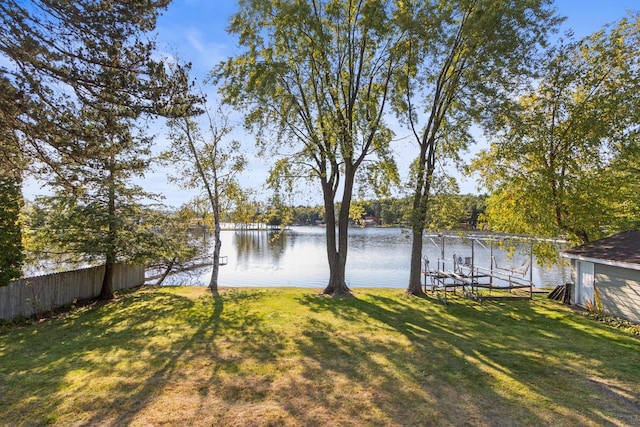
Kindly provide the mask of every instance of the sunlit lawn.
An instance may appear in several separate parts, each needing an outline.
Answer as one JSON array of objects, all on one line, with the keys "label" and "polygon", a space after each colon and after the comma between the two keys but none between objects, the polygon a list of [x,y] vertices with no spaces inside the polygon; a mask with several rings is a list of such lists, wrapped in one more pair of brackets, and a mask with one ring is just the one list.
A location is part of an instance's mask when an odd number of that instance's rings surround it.
[{"label": "sunlit lawn", "polygon": [[355,290],[353,299],[331,299],[308,289],[227,289],[214,296],[203,287],[145,289],[121,296],[113,303],[79,309],[59,318],[23,326],[4,327],[0,333],[0,424],[5,425],[302,425],[640,425],[640,338],[593,321],[540,295],[532,301],[486,301],[482,304],[460,298],[445,306],[433,298],[421,299],[404,296],[401,290]]}]

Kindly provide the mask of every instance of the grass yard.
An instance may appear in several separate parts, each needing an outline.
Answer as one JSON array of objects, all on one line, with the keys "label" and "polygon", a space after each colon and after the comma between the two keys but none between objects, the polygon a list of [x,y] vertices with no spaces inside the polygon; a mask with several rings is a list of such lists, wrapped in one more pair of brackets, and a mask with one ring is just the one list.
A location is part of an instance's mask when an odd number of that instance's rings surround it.
[{"label": "grass yard", "polygon": [[103,426],[297,425],[302,426],[505,425],[640,425],[640,338],[592,320],[540,295],[532,301],[486,301],[482,304],[461,298],[445,306],[433,298],[422,299],[405,296],[400,289],[356,289],[352,299],[334,299],[318,295],[308,289],[226,289],[213,296],[205,287],[145,288],[121,295],[112,303],[81,308],[57,318],[22,326],[5,326],[0,332],[0,424],[10,426],[58,425]]}]

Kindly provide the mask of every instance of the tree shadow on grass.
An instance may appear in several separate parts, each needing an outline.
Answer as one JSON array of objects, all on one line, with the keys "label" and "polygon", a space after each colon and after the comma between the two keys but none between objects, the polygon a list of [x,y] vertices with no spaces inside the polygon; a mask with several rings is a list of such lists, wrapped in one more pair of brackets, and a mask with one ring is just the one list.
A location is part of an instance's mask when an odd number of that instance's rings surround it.
[{"label": "tree shadow on grass", "polygon": [[[144,353],[152,365],[162,365],[171,358],[169,353],[154,351],[149,340],[156,336],[149,324],[157,322],[168,315],[172,306],[181,311],[193,306],[190,300],[167,294],[157,299],[147,293],[137,293],[123,296],[119,301],[90,308],[60,319],[55,319],[39,325],[32,325],[11,332],[12,342],[7,344],[4,357],[21,354],[25,358],[23,363],[14,364],[15,370],[6,377],[7,390],[3,395],[4,413],[37,415],[46,419],[30,419],[33,424],[43,424],[55,421],[55,408],[65,406],[65,394],[73,392],[68,388],[86,388],[87,392],[81,402],[75,402],[83,412],[106,416],[101,410],[105,405],[90,394],[91,387],[85,384],[122,374],[123,378],[113,396],[116,400],[132,396],[135,392],[126,378],[127,372],[116,367],[123,355],[131,352]],[[152,301],[157,303],[143,312],[135,307],[146,306]],[[73,375],[82,378],[83,384],[74,384]],[[56,337],[55,341],[45,337]]]},{"label": "tree shadow on grass", "polygon": [[[369,411],[379,411],[389,417],[389,422],[406,425],[422,423],[513,425],[549,424],[578,425],[588,423],[605,425],[617,422],[632,425],[639,421],[640,407],[633,403],[639,392],[623,387],[626,398],[612,400],[610,392],[599,390],[591,377],[617,374],[615,361],[604,360],[592,361],[589,349],[596,337],[584,331],[550,318],[537,310],[535,303],[524,301],[486,303],[482,306],[465,300],[446,306],[428,300],[405,297],[390,298],[378,295],[364,295],[354,299],[342,301],[307,295],[300,301],[316,313],[328,312],[345,321],[365,323],[379,329],[387,341],[368,335],[348,337],[323,325],[308,324],[308,332],[297,342],[303,353],[317,362],[316,368],[327,372],[327,376],[341,376],[363,382],[363,387],[384,398],[371,400]],[[636,358],[640,346],[633,338],[622,336],[613,341],[617,355]],[[637,372],[634,378],[624,378],[628,385],[640,381]],[[309,370],[309,378],[318,376],[318,371]],[[349,361],[359,359],[363,362],[357,366]],[[361,410],[359,415],[367,418],[367,412]]]},{"label": "tree shadow on grass", "polygon": [[[484,377],[478,369],[466,361],[458,342],[467,339],[466,333],[450,334],[446,329],[446,323],[426,319],[423,311],[413,305],[399,303],[395,300],[380,299],[375,303],[359,298],[338,307],[329,299],[309,297],[302,302],[318,312],[328,311],[345,320],[370,325],[369,331],[356,337],[331,329],[327,323],[309,323],[307,332],[298,341],[301,352],[317,363],[308,364],[307,378],[317,378],[324,372],[327,385],[313,398],[337,412],[346,399],[351,407],[349,411],[356,420],[365,424],[378,423],[398,425],[471,424],[507,425],[492,410],[483,410],[483,402],[500,400],[500,396],[492,390],[490,380]],[[362,391],[358,399],[344,395],[340,401],[332,397],[340,393],[338,379],[359,384]],[[464,387],[467,378],[474,378],[473,388]],[[538,419],[533,412],[523,417],[532,422]]]},{"label": "tree shadow on grass", "polygon": [[[255,336],[261,325],[261,319],[248,311],[248,303],[261,295],[253,293],[212,294],[204,298],[192,299],[169,292],[155,290],[125,295],[119,301],[90,309],[42,324],[23,327],[11,332],[11,341],[0,341],[0,365],[11,366],[13,371],[0,370],[2,399],[0,403],[0,413],[37,425],[56,423],[59,418],[68,422],[73,413],[89,415],[88,419],[73,420],[79,425],[128,425],[162,393],[184,380],[183,368],[191,363],[211,363],[208,377],[202,379],[201,398],[205,399],[211,384],[215,384],[216,371],[236,371],[241,358],[236,354],[220,354],[216,341],[222,335],[231,330],[237,347],[271,358],[278,347],[244,337]],[[265,340],[274,339],[265,331]],[[2,359],[14,361],[3,365]],[[54,342],[47,336],[58,337]],[[70,395],[75,401],[66,401]]]},{"label": "tree shadow on grass", "polygon": [[[279,317],[260,308],[275,291],[235,290],[192,299],[166,289],[125,295],[122,300],[34,326],[20,327],[0,339],[0,413],[29,424],[59,423],[69,423],[74,411],[84,416],[75,425],[108,425],[193,423],[208,424],[237,421],[238,415],[255,424],[269,424],[271,419],[259,418],[274,407],[286,414],[275,418],[275,424],[317,425],[332,421],[344,425],[452,425],[637,424],[638,388],[624,385],[640,383],[640,369],[619,370],[619,361],[638,360],[639,340],[599,327],[587,327],[579,316],[549,314],[539,304],[526,302],[488,302],[482,305],[464,299],[444,307],[433,300],[358,291],[355,298],[337,299],[305,294],[296,299],[302,306]],[[605,344],[610,358],[593,361],[596,349]],[[296,325],[284,327],[289,335],[283,336],[271,318]],[[163,419],[152,419],[153,411],[164,407]],[[171,399],[189,399],[182,408]],[[252,359],[249,371],[245,370],[247,359]]]},{"label": "tree shadow on grass", "polygon": [[[155,389],[172,388],[184,380],[185,372],[192,363],[202,376],[196,379],[191,386],[197,385],[197,407],[192,407],[193,412],[177,414],[175,420],[162,420],[163,423],[183,422],[187,419],[212,420],[212,409],[206,406],[212,392],[216,393],[221,400],[235,401],[245,393],[241,386],[230,385],[225,382],[229,374],[233,377],[240,375],[244,355],[249,354],[261,360],[269,360],[275,358],[281,347],[273,332],[265,329],[261,316],[251,312],[250,307],[265,294],[261,291],[234,290],[226,293],[211,292],[212,304],[212,311],[207,315],[197,315],[202,311],[192,309],[186,312],[189,323],[194,327],[194,331],[177,342],[171,358],[146,381],[144,387],[136,394],[144,399],[131,399],[137,404],[127,413],[120,414],[112,425],[129,425],[135,416],[149,405],[157,405]],[[218,342],[224,337],[225,344],[235,348],[235,352],[228,353],[220,349]],[[211,301],[205,299],[200,302],[211,307]],[[208,365],[208,369],[200,370],[201,363]]]}]

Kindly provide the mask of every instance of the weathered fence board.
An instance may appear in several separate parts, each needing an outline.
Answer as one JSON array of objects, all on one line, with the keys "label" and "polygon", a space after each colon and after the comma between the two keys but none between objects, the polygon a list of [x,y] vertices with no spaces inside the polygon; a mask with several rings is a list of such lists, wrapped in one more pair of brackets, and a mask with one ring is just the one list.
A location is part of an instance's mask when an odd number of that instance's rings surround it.
[{"label": "weathered fence board", "polygon": [[[0,287],[0,319],[11,320],[20,317],[29,317],[51,311],[78,300],[84,300],[97,297],[100,293],[104,271],[104,266],[93,267],[11,281],[8,286]],[[113,289],[118,290],[132,288],[144,284],[145,267],[118,264],[114,270]]]}]

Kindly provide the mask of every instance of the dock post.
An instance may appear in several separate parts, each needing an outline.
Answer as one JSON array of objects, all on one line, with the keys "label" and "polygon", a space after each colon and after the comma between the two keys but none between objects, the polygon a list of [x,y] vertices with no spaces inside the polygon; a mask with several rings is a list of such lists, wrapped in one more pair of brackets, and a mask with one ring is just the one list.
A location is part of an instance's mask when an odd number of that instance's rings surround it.
[{"label": "dock post", "polygon": [[530,296],[529,294],[530,299],[532,299],[533,289],[533,248],[534,243],[532,239],[530,242],[530,252],[529,273],[529,278]]},{"label": "dock post", "polygon": [[493,286],[494,261],[493,244],[493,239],[491,239],[490,242],[490,281],[489,279],[490,285],[490,290]]}]

